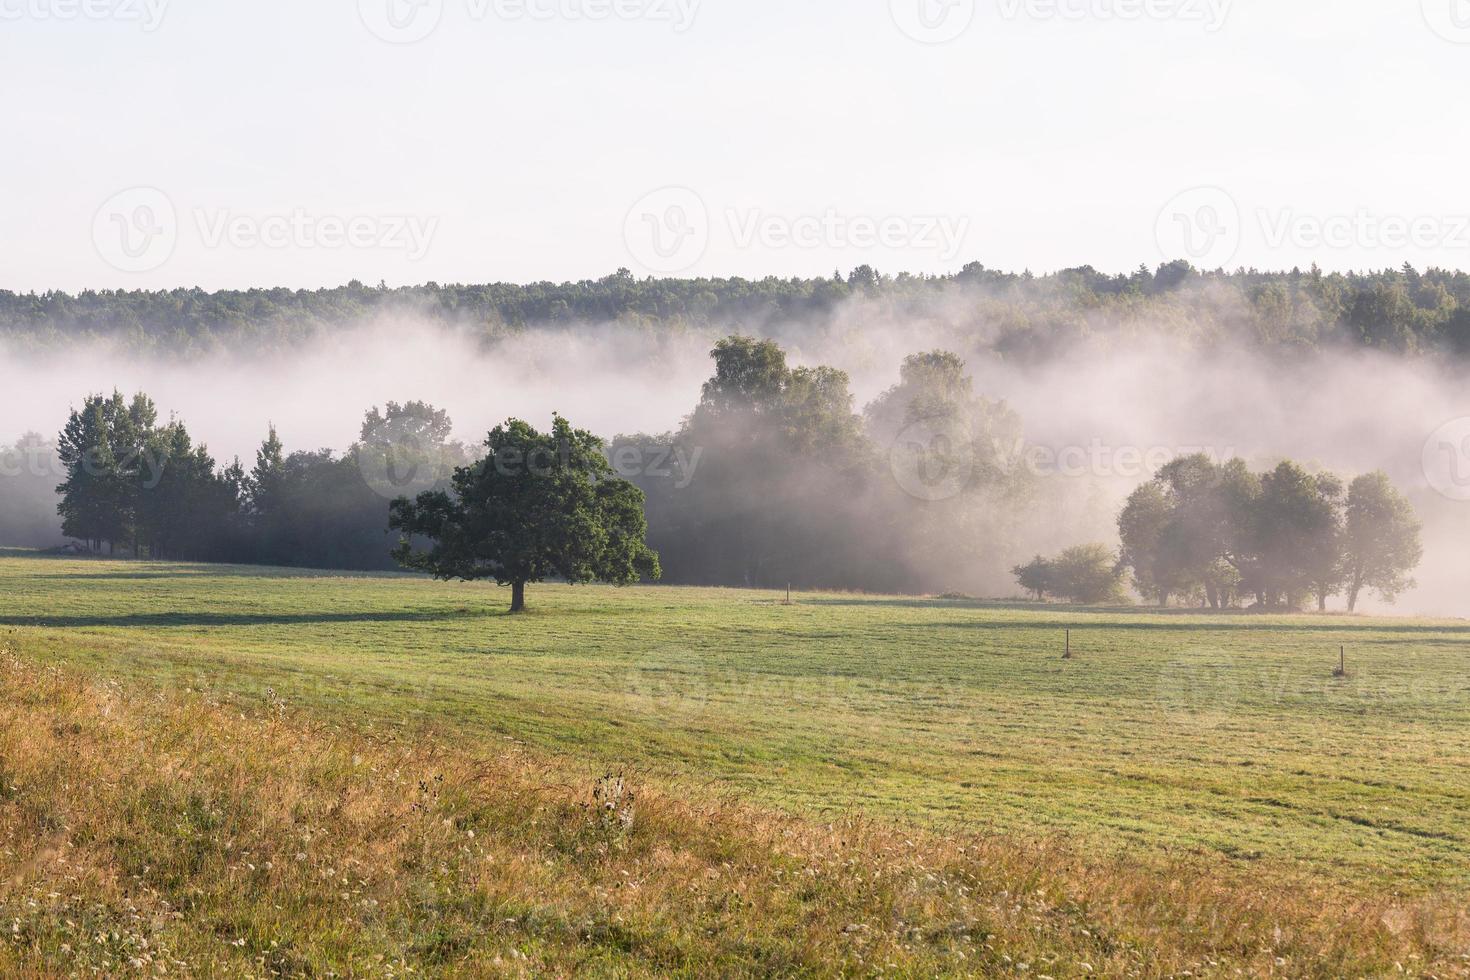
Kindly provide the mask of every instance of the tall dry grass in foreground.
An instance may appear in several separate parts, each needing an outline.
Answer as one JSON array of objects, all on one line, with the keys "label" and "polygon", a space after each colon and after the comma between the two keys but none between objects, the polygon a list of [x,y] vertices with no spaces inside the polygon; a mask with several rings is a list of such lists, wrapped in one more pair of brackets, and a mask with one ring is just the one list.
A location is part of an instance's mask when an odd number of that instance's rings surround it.
[{"label": "tall dry grass in foreground", "polygon": [[482,758],[427,739],[406,744],[327,726],[277,705],[212,704],[199,695],[148,695],[35,666],[4,653],[0,663],[0,968],[4,976],[127,975],[243,976],[1012,974],[1030,977],[1206,975],[1468,975],[1470,934],[1464,902],[1357,895],[1273,871],[1235,871],[1228,863],[1097,863],[1054,845],[934,837],[853,820],[821,825],[725,801],[694,802],[635,779],[605,780],[573,764],[532,758],[511,744],[499,758]]}]

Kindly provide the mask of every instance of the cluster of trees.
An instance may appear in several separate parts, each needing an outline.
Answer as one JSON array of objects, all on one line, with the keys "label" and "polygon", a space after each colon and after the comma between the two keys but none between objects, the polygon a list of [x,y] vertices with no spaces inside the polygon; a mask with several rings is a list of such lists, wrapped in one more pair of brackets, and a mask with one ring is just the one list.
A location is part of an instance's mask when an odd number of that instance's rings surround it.
[{"label": "cluster of trees", "polygon": [[1006,405],[975,395],[962,359],[943,350],[911,355],[901,366],[900,382],[857,413],[846,373],[829,367],[792,368],[777,343],[736,336],[720,342],[713,351],[715,369],[695,409],[678,432],[661,436],[624,436],[612,443],[613,457],[665,462],[625,474],[646,493],[651,543],[659,551],[668,581],[778,588],[788,584],[887,591],[935,591],[976,578],[976,568],[990,563],[1016,526],[1011,518],[1026,502],[1030,476],[1011,456],[1022,437],[1020,420]]},{"label": "cluster of trees", "polygon": [[1122,546],[1119,565],[1131,569],[1138,591],[1166,606],[1172,597],[1225,609],[1248,599],[1259,609],[1299,609],[1312,600],[1323,610],[1332,596],[1345,595],[1349,609],[1354,611],[1363,593],[1371,589],[1390,602],[1414,584],[1410,576],[1422,557],[1421,526],[1411,506],[1383,473],[1366,474],[1347,484],[1332,473],[1312,473],[1288,460],[1266,473],[1253,473],[1241,459],[1218,462],[1203,454],[1177,458],[1131,495],[1118,520]]},{"label": "cluster of trees", "polygon": [[1116,553],[1106,545],[1093,544],[1068,548],[1055,558],[1049,559],[1038,556],[1030,563],[1016,567],[1013,571],[1018,583],[1039,602],[1051,597],[1078,604],[1116,604],[1126,601],[1125,570],[1118,562]]},{"label": "cluster of trees", "polygon": [[57,488],[63,534],[96,550],[171,559],[258,563],[367,570],[393,567],[386,525],[388,500],[400,493],[438,484],[464,459],[464,448],[449,439],[449,417],[424,403],[388,404],[385,412],[368,411],[359,441],[340,457],[329,450],[287,452],[272,426],[249,470],[237,459],[221,467],[203,444],[195,444],[181,419],[160,424],[154,403],[141,392],[130,400],[115,391],[111,396],[93,395],[71,414],[56,446],[65,480]]},{"label": "cluster of trees", "polygon": [[[596,451],[637,490],[650,546],[661,555],[666,580],[690,584],[834,587],[889,591],[940,591],[989,571],[1017,532],[1015,516],[1032,501],[1035,478],[1007,454],[1021,447],[1021,422],[1006,405],[977,396],[960,357],[936,350],[907,357],[898,384],[857,412],[845,373],[829,367],[791,367],[779,344],[735,335],[715,345],[713,375],[680,431],[662,436],[623,436]],[[433,538],[458,519],[450,507],[490,492],[466,448],[453,441],[445,413],[418,402],[368,412],[358,441],[341,456],[325,450],[287,453],[273,427],[248,468],[238,460],[220,466],[177,419],[161,425],[148,398],[92,397],[72,415],[61,438],[66,477],[60,488],[65,533],[98,549],[173,558],[371,570],[395,567],[387,532],[390,500],[403,497],[414,505],[393,512],[394,527],[417,538]],[[551,574],[575,579],[588,566],[608,578],[607,565],[549,565],[543,562],[507,572],[509,585]],[[429,570],[448,568],[446,555],[422,551],[417,541],[397,558]],[[484,449],[493,459],[503,440],[527,440],[527,431],[498,428]],[[580,435],[559,425],[552,436],[584,455]]]},{"label": "cluster of trees", "polygon": [[[858,413],[845,373],[829,367],[792,367],[774,341],[732,336],[715,345],[713,375],[680,431],[660,436],[623,436],[606,445],[560,420],[544,435],[519,422],[496,428],[477,457],[452,439],[448,415],[420,401],[369,411],[349,451],[287,451],[272,427],[248,470],[238,459],[221,467],[176,418],[163,424],[147,396],[92,396],[69,417],[56,448],[64,473],[59,510],[65,534],[94,547],[155,557],[357,569],[388,569],[398,562],[448,577],[493,577],[517,589],[547,577],[620,581],[659,570],[678,583],[931,592],[983,579],[1002,555],[1014,554],[1020,518],[1047,494],[1044,482],[1012,455],[1022,450],[1021,422],[1009,408],[975,394],[963,360],[945,350],[915,354],[903,361],[899,382]],[[1027,591],[1081,603],[1120,602],[1127,572],[1138,591],[1166,606],[1172,598],[1224,609],[1250,600],[1260,608],[1289,609],[1342,594],[1353,609],[1366,589],[1391,600],[1407,588],[1422,554],[1419,523],[1407,502],[1380,472],[1345,482],[1287,462],[1258,475],[1239,459],[1221,463],[1197,454],[1176,459],[1132,494],[1118,519],[1122,552],[1088,545],[1014,569]],[[506,471],[505,454],[552,450],[557,467],[533,477]],[[389,503],[392,523],[408,540],[393,552]]]},{"label": "cluster of trees", "polygon": [[89,396],[81,409],[72,412],[58,439],[58,455],[67,475],[59,488],[63,532],[99,551],[105,544],[111,552],[120,547],[162,558],[212,558],[234,531],[233,523],[245,488],[245,477],[238,464],[218,471],[205,446],[195,446],[184,425],[176,420],[160,426],[155,404],[140,392],[129,401],[118,391],[109,396]]},{"label": "cluster of trees", "polygon": [[1104,330],[1131,336],[1140,329],[1163,330],[1190,344],[1305,349],[1347,345],[1406,352],[1470,353],[1470,274],[1412,267],[1351,274],[1325,274],[1319,270],[1202,272],[1181,261],[1126,274],[1108,275],[1086,266],[1042,276],[1000,272],[973,262],[952,276],[883,275],[868,266],[818,279],[636,279],[624,268],[602,279],[563,283],[440,285],[393,288],[352,282],[341,288],[312,290],[260,289],[208,293],[202,290],[13,293],[0,290],[0,339],[15,348],[56,348],[102,338],[124,349],[175,356],[225,349],[255,352],[289,347],[328,329],[407,312],[495,337],[505,331],[570,323],[634,323],[666,328],[738,328],[776,337],[796,324],[820,324],[858,298],[892,322],[955,321],[1010,356],[1035,356],[1070,348]]}]

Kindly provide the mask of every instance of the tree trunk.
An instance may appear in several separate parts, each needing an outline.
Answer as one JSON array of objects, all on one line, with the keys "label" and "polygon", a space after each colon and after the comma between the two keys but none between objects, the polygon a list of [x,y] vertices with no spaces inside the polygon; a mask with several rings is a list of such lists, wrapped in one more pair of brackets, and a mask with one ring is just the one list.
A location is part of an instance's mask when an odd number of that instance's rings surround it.
[{"label": "tree trunk", "polygon": [[525,589],[526,583],[521,581],[512,582],[512,603],[510,612],[513,614],[522,613],[525,609]]}]

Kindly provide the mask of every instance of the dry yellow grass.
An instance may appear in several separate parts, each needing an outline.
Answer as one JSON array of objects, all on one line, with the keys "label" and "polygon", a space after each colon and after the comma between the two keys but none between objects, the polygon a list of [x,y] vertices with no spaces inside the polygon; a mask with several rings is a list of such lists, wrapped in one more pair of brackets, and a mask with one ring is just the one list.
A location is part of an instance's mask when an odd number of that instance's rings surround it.
[{"label": "dry yellow grass", "polygon": [[1220,861],[1094,860],[1056,844],[921,834],[859,820],[820,823],[758,809],[737,800],[678,798],[631,774],[630,793],[607,810],[594,799],[599,773],[510,744],[492,758],[428,736],[406,742],[328,725],[283,706],[212,702],[199,694],[161,695],[42,667],[3,651],[0,658],[0,967],[5,976],[812,975],[1238,976],[1467,975],[1470,925],[1462,895],[1407,899],[1350,892],[1270,867],[1248,876]]}]

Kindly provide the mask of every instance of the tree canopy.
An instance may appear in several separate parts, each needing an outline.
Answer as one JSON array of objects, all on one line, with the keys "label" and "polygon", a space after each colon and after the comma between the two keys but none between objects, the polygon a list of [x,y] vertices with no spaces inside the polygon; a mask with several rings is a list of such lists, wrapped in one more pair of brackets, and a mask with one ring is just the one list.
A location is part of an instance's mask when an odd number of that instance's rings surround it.
[{"label": "tree canopy", "polygon": [[1260,608],[1297,609],[1310,598],[1323,610],[1332,596],[1345,593],[1350,611],[1356,609],[1362,591],[1369,587],[1390,602],[1413,583],[1410,574],[1421,558],[1420,525],[1409,504],[1381,472],[1358,477],[1348,488],[1334,473],[1312,473],[1288,459],[1264,474],[1252,473],[1239,458],[1220,463],[1201,453],[1176,459],[1131,495],[1118,518],[1122,564],[1132,569],[1137,589],[1165,606],[1171,597],[1201,599],[1214,608],[1224,608],[1249,595]]},{"label": "tree canopy", "polygon": [[[513,587],[511,612],[525,609],[525,586],[554,577],[570,583],[603,582],[622,585],[660,577],[659,557],[645,544],[647,529],[642,491],[615,475],[597,437],[556,416],[551,431],[543,434],[524,421],[513,419],[494,429],[487,438],[485,459],[454,471],[449,490],[426,491],[413,500],[401,498],[392,502],[390,525],[406,535],[393,555],[405,567],[428,572],[440,579],[491,580]],[[430,548],[416,548],[412,537],[428,539]]]},{"label": "tree canopy", "polygon": [[1012,570],[1018,583],[1039,601],[1049,596],[1077,604],[1114,604],[1126,601],[1124,581],[1125,569],[1120,565],[1114,552],[1103,543],[1068,548],[1055,558],[1047,559],[1039,556],[1030,563]]}]

